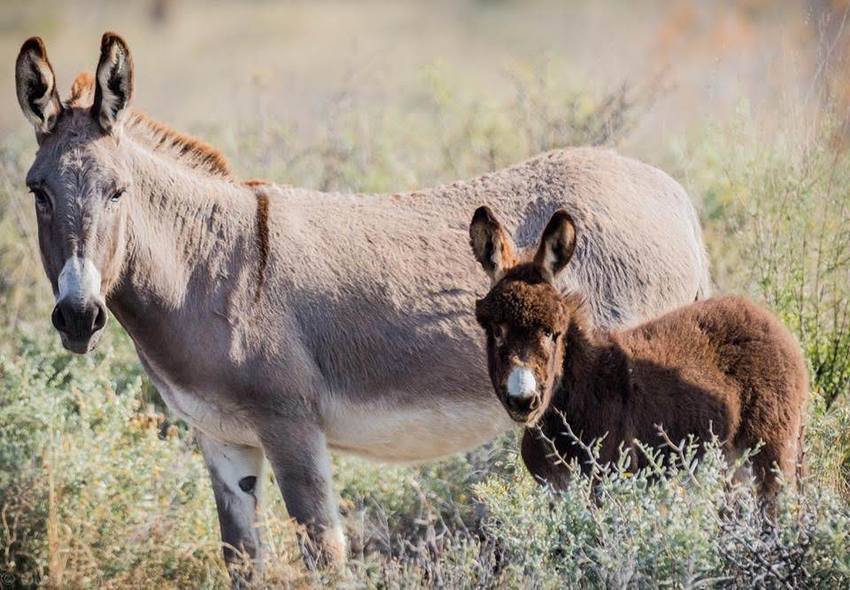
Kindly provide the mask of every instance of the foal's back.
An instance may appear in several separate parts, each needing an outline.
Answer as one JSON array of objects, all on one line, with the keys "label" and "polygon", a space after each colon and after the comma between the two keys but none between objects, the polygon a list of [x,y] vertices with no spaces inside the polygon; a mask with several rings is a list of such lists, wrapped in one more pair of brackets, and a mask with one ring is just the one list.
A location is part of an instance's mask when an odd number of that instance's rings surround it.
[{"label": "foal's back", "polygon": [[663,423],[673,441],[694,433],[715,434],[732,450],[740,451],[764,443],[763,447],[752,461],[757,476],[766,475],[775,462],[787,477],[793,477],[798,447],[803,408],[808,395],[807,368],[799,346],[785,326],[772,314],[743,296],[723,296],[688,305],[630,330],[614,335],[611,339],[628,355],[634,407],[630,410],[637,429],[648,440],[657,423]]}]

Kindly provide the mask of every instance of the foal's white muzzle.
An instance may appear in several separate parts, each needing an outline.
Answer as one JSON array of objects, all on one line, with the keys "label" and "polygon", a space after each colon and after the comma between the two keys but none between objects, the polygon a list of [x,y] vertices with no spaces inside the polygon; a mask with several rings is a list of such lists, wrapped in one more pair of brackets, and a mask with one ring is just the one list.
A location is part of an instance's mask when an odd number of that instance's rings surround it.
[{"label": "foal's white muzzle", "polygon": [[537,381],[532,371],[525,367],[514,367],[508,377],[507,384],[507,392],[510,397],[520,399],[526,399],[535,396],[537,392]]}]

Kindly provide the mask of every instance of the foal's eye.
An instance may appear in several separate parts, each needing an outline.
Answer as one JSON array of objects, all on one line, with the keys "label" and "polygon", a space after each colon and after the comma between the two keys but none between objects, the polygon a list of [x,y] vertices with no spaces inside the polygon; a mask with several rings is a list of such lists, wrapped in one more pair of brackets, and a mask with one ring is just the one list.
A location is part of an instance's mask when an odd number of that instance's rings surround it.
[{"label": "foal's eye", "polygon": [[503,325],[497,325],[492,328],[494,338],[497,344],[501,344],[506,337],[507,333],[507,328]]},{"label": "foal's eye", "polygon": [[110,198],[111,203],[117,203],[123,195],[125,191],[125,189],[119,189],[114,192]]}]

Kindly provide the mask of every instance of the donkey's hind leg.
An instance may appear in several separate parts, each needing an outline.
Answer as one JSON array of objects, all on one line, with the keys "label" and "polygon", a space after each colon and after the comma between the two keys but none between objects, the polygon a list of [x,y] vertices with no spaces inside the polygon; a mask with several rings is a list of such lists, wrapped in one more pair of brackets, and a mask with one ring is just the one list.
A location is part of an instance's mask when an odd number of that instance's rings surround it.
[{"label": "donkey's hind leg", "polygon": [[318,426],[306,420],[290,420],[286,424],[276,421],[271,432],[261,434],[265,452],[272,466],[289,514],[307,535],[301,535],[303,554],[309,567],[324,566],[341,566],[345,561],[347,548],[339,518],[336,498],[332,485],[330,458],[324,434]]},{"label": "donkey's hind leg", "polygon": [[251,570],[246,571],[241,559],[244,555],[252,560],[254,566],[260,566],[262,543],[257,523],[263,477],[263,451],[258,448],[223,443],[196,432],[211,478],[218,513],[225,560],[235,586],[239,586],[242,580],[250,580]]}]

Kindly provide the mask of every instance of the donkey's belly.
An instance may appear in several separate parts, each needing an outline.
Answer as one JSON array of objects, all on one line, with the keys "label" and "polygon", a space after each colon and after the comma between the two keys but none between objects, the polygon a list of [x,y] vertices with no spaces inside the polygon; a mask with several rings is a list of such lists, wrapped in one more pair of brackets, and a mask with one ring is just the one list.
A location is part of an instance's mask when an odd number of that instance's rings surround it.
[{"label": "donkey's belly", "polygon": [[450,455],[482,444],[512,427],[512,423],[496,398],[459,401],[442,398],[435,407],[391,407],[380,402],[356,404],[346,400],[332,400],[325,409],[325,433],[330,449],[380,461],[405,462],[423,461]]},{"label": "donkey's belly", "polygon": [[245,420],[231,412],[227,412],[215,404],[205,399],[201,392],[188,391],[176,385],[162,372],[157,370],[140,350],[139,355],[146,372],[162,398],[175,417],[182,419],[198,431],[211,438],[225,443],[259,447],[259,440],[255,432]]},{"label": "donkey's belly", "polygon": [[196,394],[172,387],[158,388],[161,396],[173,413],[194,428],[209,437],[222,442],[232,444],[259,447],[259,440],[254,431],[246,422],[231,413],[223,411],[216,405],[206,401]]}]

